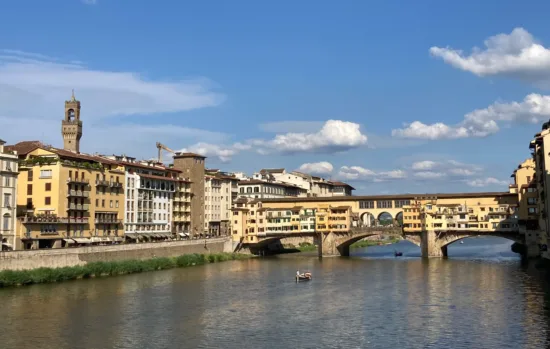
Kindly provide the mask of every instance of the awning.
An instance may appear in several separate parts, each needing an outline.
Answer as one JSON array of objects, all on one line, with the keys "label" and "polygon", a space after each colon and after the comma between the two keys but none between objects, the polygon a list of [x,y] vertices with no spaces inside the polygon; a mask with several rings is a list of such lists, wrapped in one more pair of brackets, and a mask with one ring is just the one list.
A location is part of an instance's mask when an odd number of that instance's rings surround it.
[{"label": "awning", "polygon": [[189,236],[189,233],[184,233],[180,232],[179,235],[179,236],[184,237]]},{"label": "awning", "polygon": [[102,240],[102,238],[100,237],[92,237],[91,240],[91,242],[101,242]]},{"label": "awning", "polygon": [[123,238],[121,237],[114,237],[113,236],[112,241],[121,242],[123,241]]},{"label": "awning", "polygon": [[75,238],[73,239],[76,243],[83,244],[87,244],[92,243],[92,240],[85,238]]},{"label": "awning", "polygon": [[101,240],[103,242],[109,242],[112,240],[108,237],[102,237]]},{"label": "awning", "polygon": [[73,244],[76,242],[72,239],[67,238],[62,240],[69,244]]},{"label": "awning", "polygon": [[[132,233],[126,233],[125,236],[126,237],[133,240],[136,240],[137,238],[136,234]],[[123,238],[119,238],[121,239]],[[121,241],[123,240],[119,240]]]},{"label": "awning", "polygon": [[10,248],[12,248],[12,245],[8,243],[4,242],[3,241],[2,246],[4,246]]}]

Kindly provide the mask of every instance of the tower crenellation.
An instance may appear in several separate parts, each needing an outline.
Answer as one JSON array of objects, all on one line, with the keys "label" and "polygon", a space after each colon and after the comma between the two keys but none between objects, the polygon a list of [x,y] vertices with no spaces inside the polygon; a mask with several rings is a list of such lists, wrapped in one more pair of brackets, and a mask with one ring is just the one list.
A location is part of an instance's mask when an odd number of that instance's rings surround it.
[{"label": "tower crenellation", "polygon": [[64,142],[64,149],[78,153],[80,152],[80,140],[82,136],[82,121],[80,120],[80,116],[81,106],[80,101],[76,100],[73,89],[71,100],[65,102],[65,116],[62,122],[62,134]]}]

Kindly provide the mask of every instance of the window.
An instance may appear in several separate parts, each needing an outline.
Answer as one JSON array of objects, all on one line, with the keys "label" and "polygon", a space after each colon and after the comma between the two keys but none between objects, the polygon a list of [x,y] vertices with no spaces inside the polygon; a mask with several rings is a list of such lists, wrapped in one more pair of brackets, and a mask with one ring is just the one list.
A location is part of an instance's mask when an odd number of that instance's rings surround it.
[{"label": "window", "polygon": [[27,195],[32,195],[32,184],[28,184],[27,187]]},{"label": "window", "polygon": [[27,198],[27,202],[26,207],[28,209],[32,209],[33,207],[33,205],[32,198]]},{"label": "window", "polygon": [[96,207],[99,207],[99,199],[96,199],[95,204]]},{"label": "window", "polygon": [[105,201],[106,200],[102,199],[102,207],[105,207]]},{"label": "window", "polygon": [[360,201],[359,204],[361,209],[373,209],[374,207],[374,201]]},{"label": "window", "polygon": [[410,200],[394,200],[395,208],[401,208],[401,207],[410,205]]},{"label": "window", "polygon": [[45,197],[45,205],[51,205],[51,197]]},{"label": "window", "polygon": [[30,170],[28,172],[28,176],[27,180],[29,181],[32,181],[33,179],[33,172],[34,171]]},{"label": "window", "polygon": [[51,191],[51,183],[45,183],[45,191]]},{"label": "window", "polygon": [[115,205],[116,208],[119,208],[119,202],[120,201],[116,200]]},{"label": "window", "polygon": [[4,194],[4,207],[11,207],[11,194]]},{"label": "window", "polygon": [[528,189],[527,187],[527,192],[535,192],[536,190],[537,189],[533,187],[529,187]]},{"label": "window", "polygon": [[530,214],[534,214],[538,213],[538,208],[533,207],[529,207],[528,209],[528,213]]},{"label": "window", "polygon": [[392,208],[392,201],[390,200],[381,200],[377,201],[377,208]]},{"label": "window", "polygon": [[110,200],[109,205],[110,208],[113,208],[113,200]]},{"label": "window", "polygon": [[10,224],[11,218],[9,214],[5,214],[3,218],[3,230],[6,230],[4,231],[10,230]]},{"label": "window", "polygon": [[528,203],[529,205],[533,205],[537,204],[537,198],[533,198],[532,197],[528,198]]},{"label": "window", "polygon": [[52,178],[52,170],[40,170],[40,178]]}]

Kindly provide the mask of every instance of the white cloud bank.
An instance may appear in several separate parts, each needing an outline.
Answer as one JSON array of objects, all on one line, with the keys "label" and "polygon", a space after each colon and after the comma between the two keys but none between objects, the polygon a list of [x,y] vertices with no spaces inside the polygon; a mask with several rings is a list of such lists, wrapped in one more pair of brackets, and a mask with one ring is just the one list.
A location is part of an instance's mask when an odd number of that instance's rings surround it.
[{"label": "white cloud bank", "polygon": [[[535,40],[531,34],[522,28],[516,28],[509,34],[499,34],[488,38],[485,42],[486,49],[473,48],[471,55],[464,55],[462,51],[449,48],[435,47],[430,48],[430,53],[454,67],[482,77],[491,76],[508,76],[531,82],[543,87],[550,87],[550,49],[543,46]],[[420,121],[415,121],[403,125],[403,128],[392,130],[392,136],[402,138],[432,140],[484,137],[498,132],[502,124],[540,123],[550,118],[550,96],[533,93],[528,95],[521,102],[506,102],[498,101],[486,108],[475,110],[463,116],[463,120],[456,124],[448,124],[440,122],[431,124],[426,124]]]},{"label": "white cloud bank", "polygon": [[493,177],[487,177],[487,178],[471,180],[466,182],[469,186],[476,187],[484,187],[492,185],[504,186],[508,186],[509,182],[505,180],[499,180]]},{"label": "white cloud bank", "polygon": [[546,121],[550,118],[550,96],[535,94],[530,94],[520,102],[511,102],[509,103],[497,102],[486,108],[476,110],[465,115],[461,123],[454,125],[447,125],[443,123],[425,124],[419,121],[415,121],[409,124],[404,125],[404,128],[392,130],[392,136],[404,138],[425,139],[430,140],[453,139],[475,137],[484,137],[496,133],[500,130],[499,124],[523,124],[527,123],[534,124],[540,123]]},{"label": "white cloud bank", "polygon": [[225,161],[229,160],[232,155],[244,150],[253,150],[262,155],[276,153],[286,154],[309,153],[324,153],[329,154],[341,152],[362,146],[367,143],[367,136],[362,133],[359,124],[340,120],[327,120],[319,130],[308,133],[302,132],[290,132],[276,135],[271,139],[251,139],[230,145],[221,145],[201,143],[186,148],[189,149],[195,149],[200,148],[207,149],[224,149],[229,155],[224,157]]},{"label": "white cloud bank", "polygon": [[492,76],[506,76],[520,79],[540,85],[549,86],[550,80],[550,49],[537,42],[531,34],[523,28],[517,27],[509,34],[499,34],[488,38],[484,41],[485,49],[473,48],[471,55],[464,55],[462,51],[446,47],[430,47],[430,55],[440,58],[445,62],[456,68],[469,72],[481,77]]},{"label": "white cloud bank", "polygon": [[212,90],[213,84],[206,79],[201,79],[172,82],[149,80],[134,72],[118,72],[90,69],[80,62],[67,62],[39,54],[10,50],[0,50],[0,121],[3,126],[0,137],[11,143],[24,140],[38,140],[55,145],[62,144],[60,125],[63,115],[64,101],[70,98],[72,88],[82,104],[83,135],[82,146],[83,152],[126,153],[133,156],[153,156],[155,152],[155,142],[160,141],[169,144],[186,139],[191,142],[202,140],[210,141],[227,138],[224,134],[163,123],[155,120],[155,125],[124,121],[130,116],[141,115],[151,116],[162,113],[174,113],[215,106],[223,102],[225,96]]},{"label": "white cloud bank", "polygon": [[339,171],[337,175],[338,178],[344,180],[366,181],[379,182],[388,181],[407,178],[407,174],[403,170],[399,170],[385,171],[378,172],[358,166],[342,166]]},{"label": "white cloud bank", "polygon": [[320,162],[312,163],[305,163],[301,165],[298,169],[298,171],[299,171],[310,174],[320,174],[318,175],[331,174],[334,169],[333,165],[331,163],[324,161]]}]

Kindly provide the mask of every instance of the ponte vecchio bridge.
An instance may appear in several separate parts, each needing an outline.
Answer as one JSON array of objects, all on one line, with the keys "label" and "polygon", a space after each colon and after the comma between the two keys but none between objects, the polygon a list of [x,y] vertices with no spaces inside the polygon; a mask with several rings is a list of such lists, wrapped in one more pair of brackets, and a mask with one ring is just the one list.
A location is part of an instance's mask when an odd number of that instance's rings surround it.
[{"label": "ponte vecchio bridge", "polygon": [[[518,243],[524,243],[524,237],[519,231],[517,216],[515,210],[517,203],[517,194],[505,192],[486,192],[482,193],[441,194],[420,194],[301,198],[265,199],[256,202],[256,211],[265,211],[266,223],[261,227],[251,228],[243,226],[243,237],[240,245],[255,250],[261,250],[270,244],[290,238],[301,237],[310,237],[318,247],[319,256],[349,255],[351,244],[366,237],[383,234],[396,234],[420,247],[423,257],[441,257],[447,255],[447,246],[461,239],[476,236],[493,236],[505,238]],[[257,217],[247,217],[247,221],[263,221]],[[242,208],[235,208],[247,214],[246,203]]]}]

